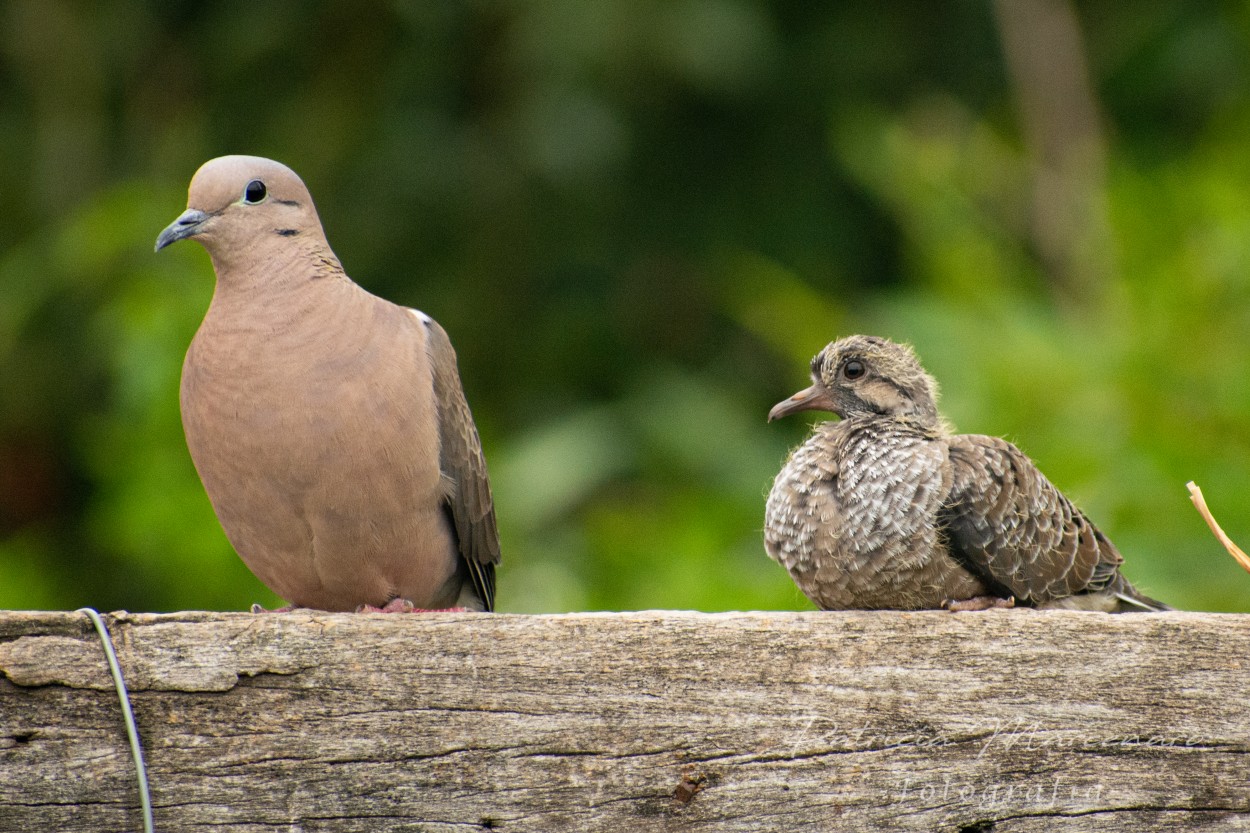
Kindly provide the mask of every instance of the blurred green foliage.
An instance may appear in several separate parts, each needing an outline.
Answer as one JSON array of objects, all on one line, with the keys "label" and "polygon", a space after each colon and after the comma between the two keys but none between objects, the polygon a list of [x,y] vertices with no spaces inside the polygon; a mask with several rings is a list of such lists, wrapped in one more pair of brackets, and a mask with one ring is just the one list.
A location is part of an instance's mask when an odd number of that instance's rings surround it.
[{"label": "blurred green foliage", "polygon": [[[1220,550],[1188,502],[1184,482],[1196,478],[1232,537],[1250,543],[1250,153],[1250,11],[1236,3],[1080,3],[1067,36],[1088,65],[1014,63],[1003,36],[1012,4],[713,0],[294,3],[12,0],[0,6],[0,608],[236,609],[277,600],[247,573],[220,532],[185,450],[176,406],[180,360],[213,291],[208,256],[191,244],[153,255],[154,235],[184,208],[186,183],[201,161],[229,152],[274,156],[298,170],[316,197],[330,240],[352,276],[374,292],[432,313],[451,332],[491,465],[505,555],[498,586],[501,610],[810,608],[760,545],[764,495],[804,421],[765,424],[768,406],[806,384],[806,361],[830,339],[860,330],[911,341],[945,388],[944,411],[961,430],[1004,435],[1024,447],[1118,544],[1139,587],[1180,607],[1250,610],[1250,579]],[[1084,85],[1095,120],[1047,139],[1048,112],[1029,95],[1063,77]],[[1050,210],[1059,242],[1038,231]]]}]

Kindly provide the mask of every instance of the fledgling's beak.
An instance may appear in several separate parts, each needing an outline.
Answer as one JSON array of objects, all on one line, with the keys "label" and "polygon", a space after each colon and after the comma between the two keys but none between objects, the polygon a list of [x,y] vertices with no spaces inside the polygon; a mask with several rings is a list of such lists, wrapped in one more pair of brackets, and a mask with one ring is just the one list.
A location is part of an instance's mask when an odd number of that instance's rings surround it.
[{"label": "fledgling's beak", "polygon": [[769,411],[768,422],[805,410],[819,410],[834,411],[834,405],[826,388],[819,384],[814,384],[809,387],[799,391],[776,405]]},{"label": "fledgling's beak", "polygon": [[172,243],[195,235],[201,231],[205,223],[210,219],[210,215],[203,211],[196,209],[188,209],[161,232],[156,241],[154,251],[159,251]]}]

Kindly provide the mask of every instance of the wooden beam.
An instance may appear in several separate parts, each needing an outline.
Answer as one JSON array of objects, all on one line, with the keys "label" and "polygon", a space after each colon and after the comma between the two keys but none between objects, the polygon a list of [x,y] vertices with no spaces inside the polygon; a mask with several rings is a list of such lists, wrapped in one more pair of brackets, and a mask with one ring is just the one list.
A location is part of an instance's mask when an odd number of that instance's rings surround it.
[{"label": "wooden beam", "polygon": [[[1015,833],[1050,831],[1250,830],[1250,616],[1188,613],[1125,615],[1011,610],[980,613],[645,613],[552,615],[120,614],[107,618],[131,693],[148,764],[158,831],[628,831],[895,830]],[[138,792],[116,696],[97,637],[82,614],[0,612],[0,831],[139,830]]]}]

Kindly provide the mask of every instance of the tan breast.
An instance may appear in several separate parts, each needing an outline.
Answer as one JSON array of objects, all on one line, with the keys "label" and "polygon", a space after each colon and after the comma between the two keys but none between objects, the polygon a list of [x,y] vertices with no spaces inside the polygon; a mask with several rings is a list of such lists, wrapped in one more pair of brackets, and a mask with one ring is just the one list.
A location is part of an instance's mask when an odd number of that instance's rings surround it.
[{"label": "tan breast", "polygon": [[423,331],[405,310],[373,296],[346,280],[326,278],[303,290],[290,309],[239,309],[240,300],[216,298],[187,355],[182,378],[182,416],[190,452],[226,534],[247,565],[273,590],[293,604],[328,609],[352,609],[402,596],[426,607],[453,603],[441,597],[456,568],[453,542],[441,504],[444,489],[439,468],[437,421]]}]

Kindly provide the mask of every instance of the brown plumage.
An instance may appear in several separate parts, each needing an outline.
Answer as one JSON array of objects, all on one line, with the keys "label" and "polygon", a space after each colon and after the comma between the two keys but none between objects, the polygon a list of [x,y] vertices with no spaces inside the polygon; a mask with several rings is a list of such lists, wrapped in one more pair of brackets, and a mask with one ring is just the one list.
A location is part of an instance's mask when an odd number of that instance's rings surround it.
[{"label": "brown plumage", "polygon": [[189,450],[222,526],[245,563],[266,585],[295,606],[331,610],[389,607],[494,609],[495,566],[501,558],[493,505],[479,438],[460,384],[455,354],[444,330],[428,316],[373,296],[348,278],[327,242],[309,192],[292,171],[274,160],[230,155],[203,164],[191,182],[187,211],[159,235],[156,249],[186,237],[199,241],[209,253],[218,279],[212,302],[184,362],[181,392],[182,417]]},{"label": "brown plumage", "polygon": [[822,609],[971,609],[1015,603],[1038,607],[1121,611],[1169,609],[1137,592],[1119,572],[1122,557],[1111,542],[1013,444],[989,436],[952,434],[937,411],[937,387],[909,347],[871,336],[852,336],[828,345],[811,363],[813,385],[772,408],[769,420],[808,409],[832,411],[841,421],[819,423],[778,474],[766,506],[765,545],[769,555],[788,569],[801,590]]}]

